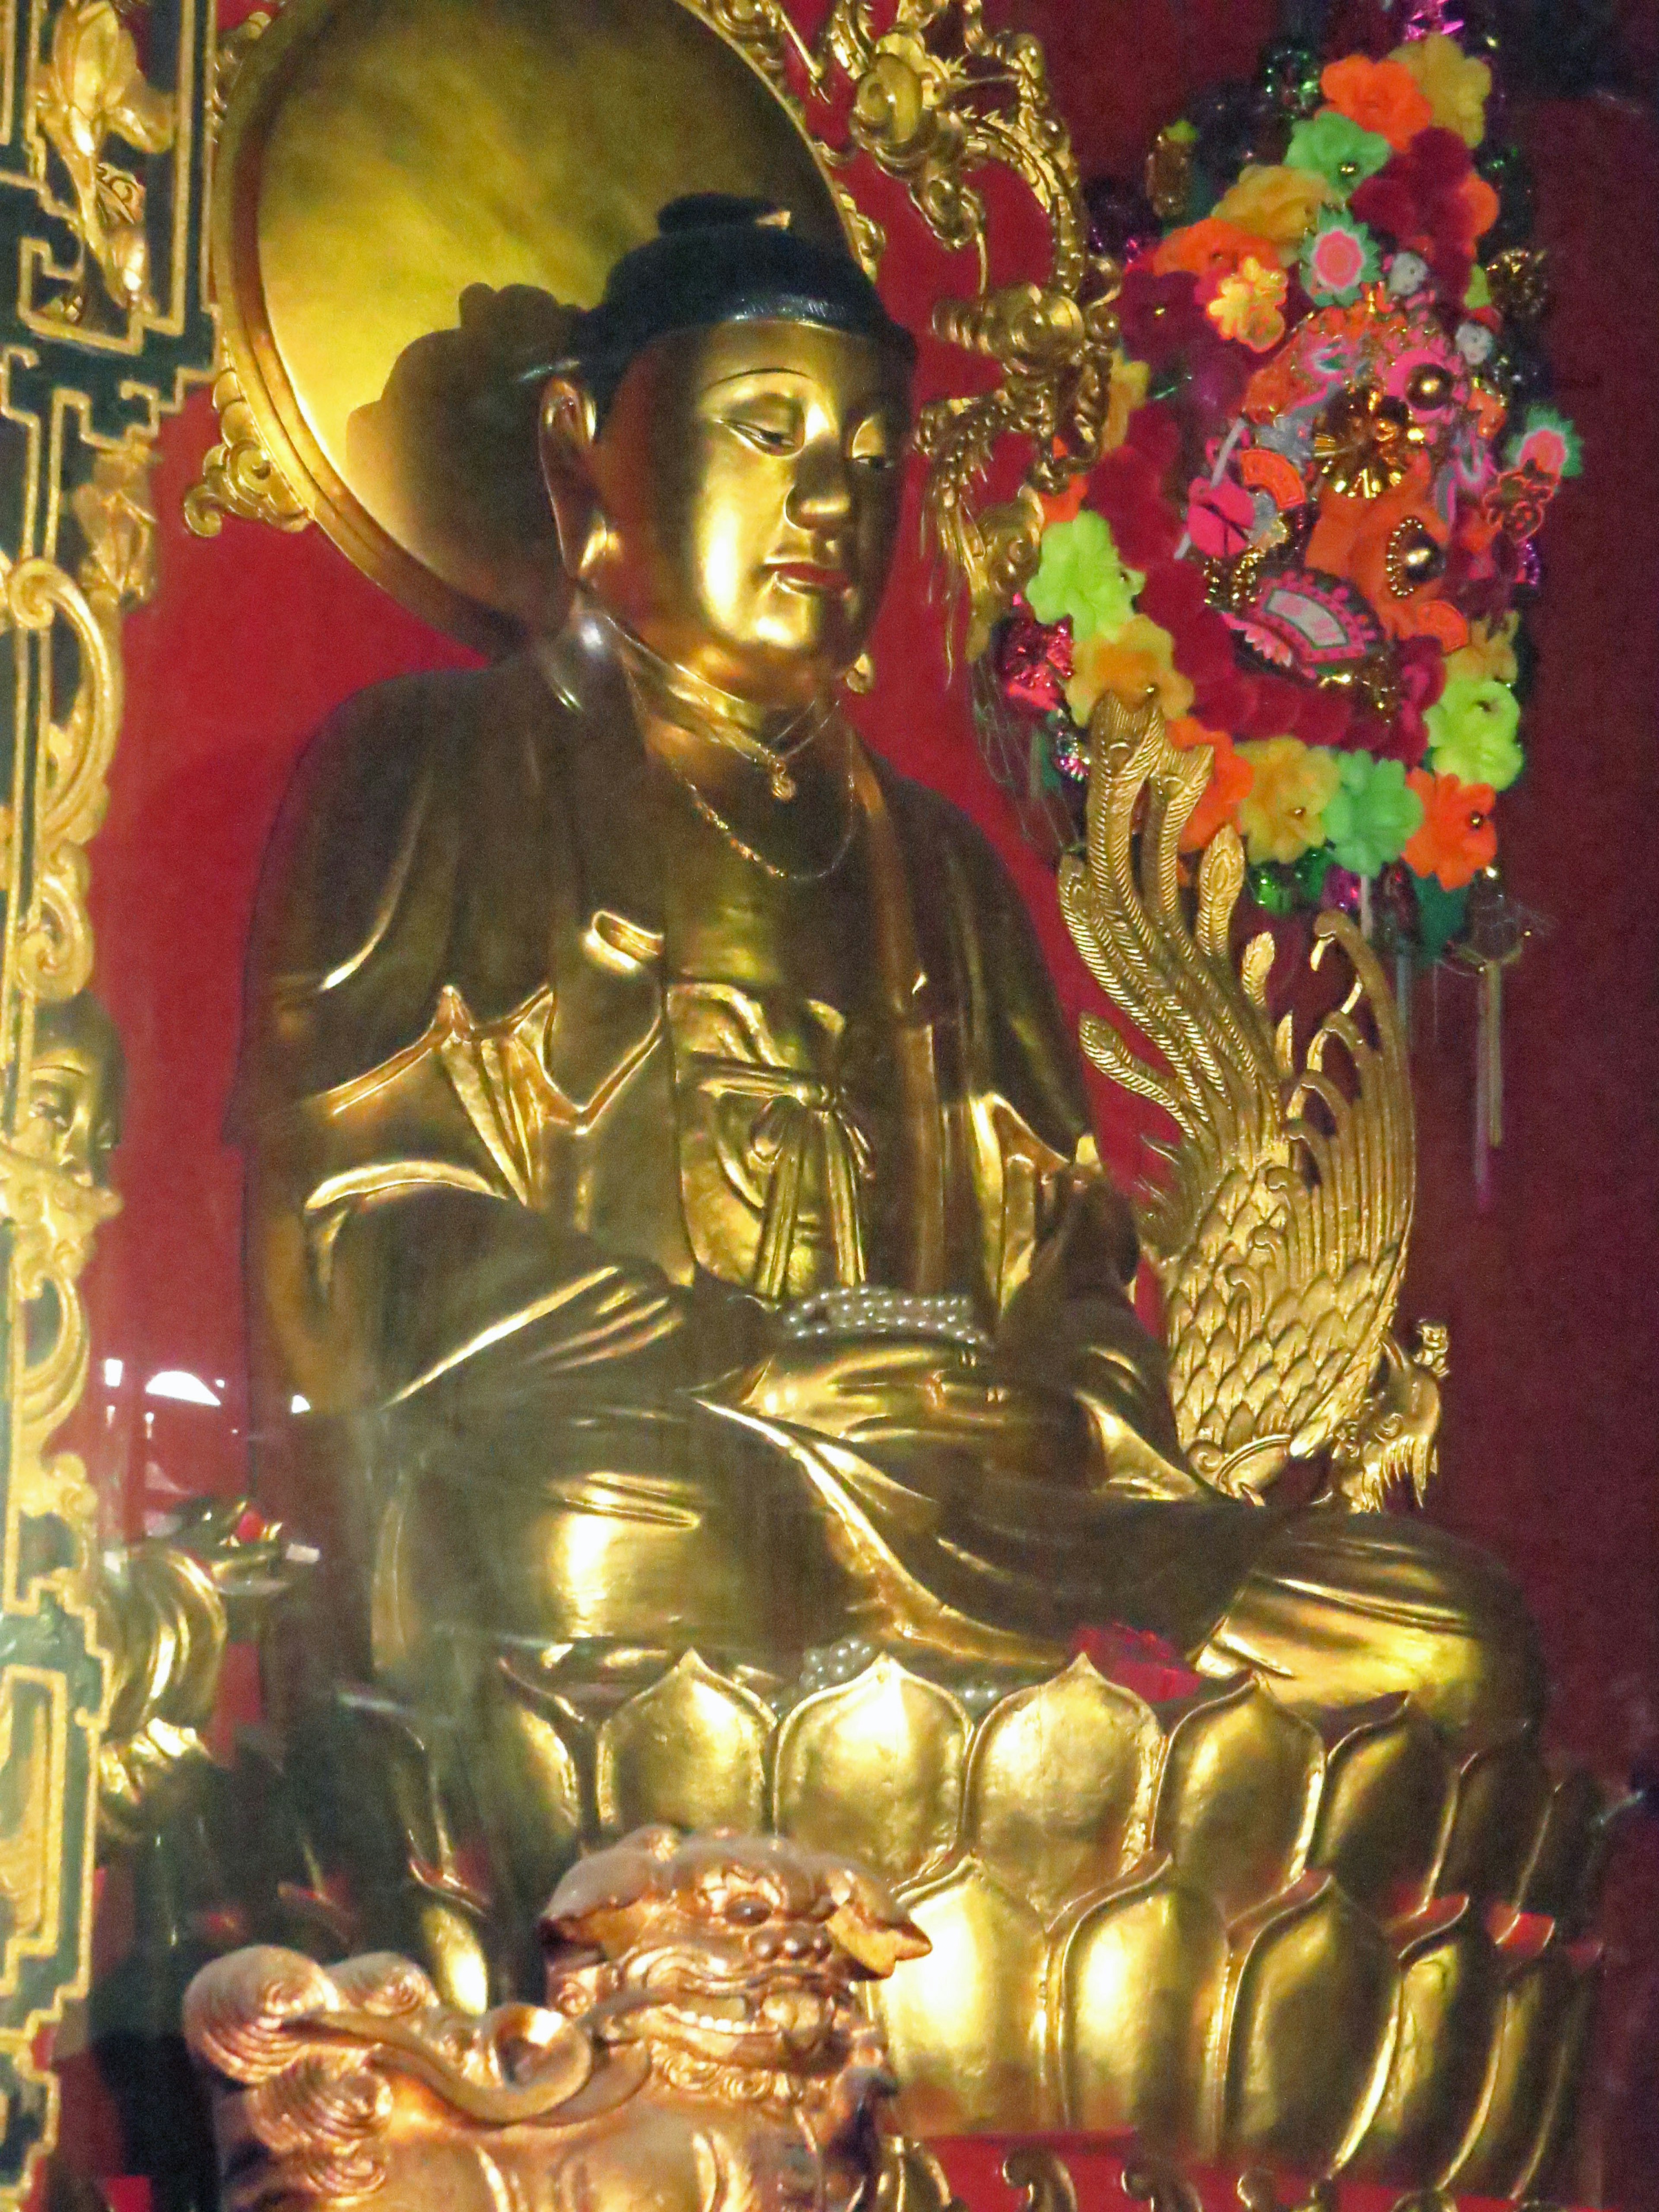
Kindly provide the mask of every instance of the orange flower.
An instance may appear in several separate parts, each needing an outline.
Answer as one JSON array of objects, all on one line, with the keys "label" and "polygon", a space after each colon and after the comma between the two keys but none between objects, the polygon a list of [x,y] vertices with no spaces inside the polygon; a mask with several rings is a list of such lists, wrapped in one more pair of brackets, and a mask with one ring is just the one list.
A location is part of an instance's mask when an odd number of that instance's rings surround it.
[{"label": "orange flower", "polygon": [[1375,62],[1362,55],[1351,55],[1324,68],[1320,84],[1329,104],[1360,127],[1383,136],[1396,150],[1405,148],[1419,132],[1431,126],[1434,114],[1429,100],[1412,72],[1397,61]]},{"label": "orange flower", "polygon": [[1170,234],[1160,242],[1153,255],[1153,270],[1159,276],[1178,272],[1192,273],[1198,280],[1198,298],[1206,300],[1213,295],[1217,283],[1249,258],[1264,265],[1278,266],[1278,250],[1273,240],[1255,234],[1217,216],[1210,216]]},{"label": "orange flower", "polygon": [[1417,769],[1408,773],[1407,782],[1424,804],[1424,820],[1406,847],[1403,856],[1407,866],[1420,877],[1434,876],[1446,891],[1461,890],[1494,860],[1498,843],[1496,826],[1490,818],[1496,795],[1491,786],[1462,784],[1454,776]]},{"label": "orange flower", "polygon": [[1212,754],[1212,772],[1208,784],[1179,838],[1182,852],[1198,851],[1207,846],[1223,825],[1237,826],[1237,807],[1254,786],[1255,772],[1250,763],[1237,752],[1229,734],[1212,731],[1189,717],[1181,717],[1166,725],[1167,739],[1179,750],[1206,746]]},{"label": "orange flower", "polygon": [[1046,525],[1073,521],[1083,508],[1088,489],[1088,471],[1085,471],[1073,477],[1063,490],[1058,493],[1040,495],[1040,501]]},{"label": "orange flower", "polygon": [[1173,641],[1169,633],[1146,616],[1136,615],[1109,637],[1097,635],[1079,642],[1074,651],[1073,676],[1066,689],[1067,702],[1075,720],[1085,725],[1099,696],[1109,690],[1132,706],[1139,706],[1152,694],[1169,721],[1185,714],[1194,697],[1193,684],[1173,666]]}]

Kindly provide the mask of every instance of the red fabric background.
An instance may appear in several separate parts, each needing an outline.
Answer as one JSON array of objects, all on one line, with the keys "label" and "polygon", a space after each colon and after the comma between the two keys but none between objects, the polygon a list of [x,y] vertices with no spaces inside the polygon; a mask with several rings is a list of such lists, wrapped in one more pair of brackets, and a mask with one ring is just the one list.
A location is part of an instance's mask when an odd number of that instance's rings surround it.
[{"label": "red fabric background", "polygon": [[[1481,1540],[1512,1565],[1539,1614],[1555,1675],[1557,1733],[1616,1781],[1659,1760],[1659,1540],[1654,1505],[1659,1396],[1649,1308],[1659,1247],[1653,1102],[1659,1065],[1654,994],[1659,926],[1643,840],[1659,808],[1654,728],[1659,688],[1659,281],[1650,241],[1659,173],[1655,130],[1636,110],[1576,102],[1524,114],[1558,290],[1552,343],[1564,403],[1583,432],[1587,469],[1551,513],[1528,777],[1504,802],[1504,858],[1514,892],[1557,924],[1511,975],[1506,1012],[1510,1124],[1489,1212],[1475,1212],[1468,1158],[1473,1031],[1467,984],[1443,984],[1440,1039],[1419,1045],[1423,1190],[1407,1308],[1450,1322],[1454,1359],[1435,1516]],[[178,1492],[235,1490],[245,1480],[237,1160],[220,1137],[237,1019],[240,955],[261,846],[295,751],[325,712],[359,686],[402,669],[465,658],[380,597],[314,530],[294,539],[234,523],[216,544],[185,536],[179,501],[213,432],[200,397],[163,440],[160,592],[127,627],[131,704],[93,868],[100,989],[127,1040],[127,1129],[114,1170],[125,1211],[103,1236],[88,1282],[95,1328],[94,1378],[76,1431],[116,1527],[134,1534]],[[1050,0],[1017,11],[1043,38],[1085,169],[1130,169],[1151,131],[1200,83],[1248,70],[1269,21],[1259,0]],[[1087,981],[1060,924],[1052,886],[977,760],[960,678],[948,685],[924,568],[907,553],[876,641],[879,686],[860,716],[876,745],[911,773],[948,792],[991,832],[1030,900],[1069,1007],[1087,1002]],[[1627,1841],[1610,1907],[1612,1983],[1599,2102],[1577,2196],[1659,2204],[1659,1856],[1651,1824]],[[1139,1109],[1118,1095],[1101,1097],[1104,1151],[1121,1174],[1135,1169]],[[214,1389],[220,1409],[143,1399],[143,1382],[161,1369],[185,1369]]]}]

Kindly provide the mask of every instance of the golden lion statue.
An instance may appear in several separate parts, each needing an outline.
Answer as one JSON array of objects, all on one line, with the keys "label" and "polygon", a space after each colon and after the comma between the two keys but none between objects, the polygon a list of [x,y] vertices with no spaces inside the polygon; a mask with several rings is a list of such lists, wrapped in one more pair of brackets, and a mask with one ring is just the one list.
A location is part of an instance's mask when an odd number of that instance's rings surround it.
[{"label": "golden lion statue", "polygon": [[680,1834],[651,1826],[580,1863],[562,1881],[540,1924],[548,1964],[547,2008],[508,2004],[477,2019],[441,2004],[425,1974],[390,1954],[361,1957],[327,1971],[296,1952],[246,1948],[198,1974],[185,1997],[185,2034],[212,2087],[226,2212],[334,2205],[374,2194],[380,2212],[537,2212],[569,2207],[600,2212],[648,2203],[653,2212],[718,2212],[763,2206],[846,2212],[878,2171],[878,2103],[895,2089],[881,2033],[859,2006],[854,1986],[927,1949],[927,1941],[876,1881],[850,1863],[772,1837]]}]

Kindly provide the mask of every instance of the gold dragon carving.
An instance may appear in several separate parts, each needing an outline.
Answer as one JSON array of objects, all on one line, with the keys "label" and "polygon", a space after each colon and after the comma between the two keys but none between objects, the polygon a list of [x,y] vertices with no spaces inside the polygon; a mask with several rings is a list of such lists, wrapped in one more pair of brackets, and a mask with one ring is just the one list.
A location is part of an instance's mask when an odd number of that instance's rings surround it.
[{"label": "gold dragon carving", "polygon": [[1162,1289],[1175,1409],[1183,1443],[1204,1477],[1231,1494],[1257,1495],[1292,1462],[1328,1455],[1333,1497],[1373,1509],[1401,1481],[1422,1494],[1431,1475],[1447,1339],[1431,1328],[1408,1353],[1392,1333],[1415,1201],[1415,1138],[1409,1075],[1397,1012],[1376,960],[1359,931],[1336,912],[1317,917],[1308,964],[1317,976],[1340,961],[1348,985],[1300,1044],[1294,1015],[1272,1016],[1267,992],[1276,944],[1266,930],[1234,949],[1234,925],[1246,869],[1237,835],[1224,828],[1205,850],[1188,888],[1178,842],[1211,774],[1208,750],[1171,746],[1159,710],[1106,700],[1095,718],[1085,849],[1061,866],[1060,903],[1073,937],[1113,1007],[1156,1057],[1102,1018],[1085,1017],[1083,1047],[1096,1067],[1168,1116],[1176,1141],[1154,1143],[1166,1176],[1141,1199],[1139,1224]]},{"label": "gold dragon carving", "polygon": [[[877,2106],[894,2089],[881,2034],[858,2000],[860,1985],[927,1949],[927,1940],[876,1880],[850,1863],[775,1838],[699,1835],[646,1828],[574,1867],[556,1892],[540,1928],[547,1955],[547,2005],[509,2004],[479,2018],[443,2006],[423,1973],[384,1954],[325,1970],[300,1954],[263,1948],[236,1953],[198,1974],[185,1999],[185,2035],[211,2087],[228,2212],[270,2203],[326,2207],[373,2198],[382,2212],[493,2212],[501,2205],[557,2202],[617,2212],[648,2197],[663,2212],[726,2212],[775,2203],[846,2212],[878,2181]],[[940,2212],[949,2195],[930,2160],[890,2154],[878,2202]]]},{"label": "gold dragon carving", "polygon": [[[50,310],[56,319],[76,326],[86,321],[93,309],[94,272],[112,305],[132,314],[153,313],[143,184],[135,173],[107,158],[109,141],[117,140],[147,155],[164,152],[173,144],[176,124],[173,101],[147,83],[134,40],[111,0],[66,0],[53,20],[49,55],[36,69],[27,141],[31,169],[45,204],[69,221],[82,252],[72,289]],[[48,194],[47,147],[58,155],[73,193],[73,207],[58,206]]]}]

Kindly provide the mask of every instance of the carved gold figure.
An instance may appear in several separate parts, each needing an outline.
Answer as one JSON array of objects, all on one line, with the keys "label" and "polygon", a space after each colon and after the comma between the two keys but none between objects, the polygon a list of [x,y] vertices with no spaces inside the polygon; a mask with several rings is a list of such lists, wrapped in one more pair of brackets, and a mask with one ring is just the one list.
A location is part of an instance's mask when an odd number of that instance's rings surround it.
[{"label": "carved gold figure", "polygon": [[1536,1710],[1538,1664],[1522,1607],[1497,1569],[1424,1525],[1359,1515],[1267,1512],[1213,1489],[1182,1449],[1161,1353],[1128,1304],[1137,1249],[1128,1212],[1095,1163],[1078,1065],[1015,893],[960,816],[869,758],[835,702],[878,603],[894,528],[910,350],[854,263],[759,209],[701,201],[671,209],[658,241],[625,258],[559,356],[520,368],[574,605],[561,629],[485,674],[414,679],[354,701],[307,754],[271,847],[250,962],[239,1125],[249,1159],[248,1243],[261,1495],[323,1558],[275,1657],[271,1685],[290,1729],[392,1702],[487,1852],[491,1915],[527,1910],[512,1836],[557,1826],[565,1781],[536,1718],[573,1680],[635,1680],[692,1649],[744,1671],[757,1696],[793,1675],[805,1650],[849,1633],[936,1662],[1052,1667],[1080,1628],[1114,1620],[1158,1632],[1210,1674],[1255,1668],[1299,1713],[1407,1692],[1455,1743],[1504,1735]]},{"label": "carved gold figure", "polygon": [[[922,508],[964,592],[973,652],[1035,559],[1040,501],[1121,432],[1110,380],[1115,270],[1090,254],[1075,170],[1030,39],[988,31],[975,0],[835,0],[809,41],[775,3],[293,0],[264,32],[239,31],[172,116],[181,154],[215,86],[220,441],[187,513],[322,526],[410,605],[511,655],[483,676],[416,680],[351,702],[303,763],[271,852],[252,949],[237,1125],[247,1153],[258,1493],[294,1540],[229,1508],[105,1564],[99,1611],[112,1672],[99,1776],[105,1847],[137,1849],[145,1951],[99,2017],[172,2027],[167,1969],[213,1945],[271,1942],[212,1982],[227,2127],[298,2197],[356,2198],[374,2161],[428,2202],[416,2139],[480,2203],[564,2169],[610,2196],[647,2140],[656,2173],[842,2202],[859,2003],[885,2031],[911,2129],[1124,2127],[1208,2156],[1535,2193],[1566,2136],[1595,1980],[1587,1925],[1607,1823],[1598,1795],[1540,1759],[1536,1652],[1509,1585],[1466,1548],[1366,1509],[1431,1474],[1443,1341],[1392,1335],[1414,1182],[1408,1085],[1386,991],[1352,932],[1322,938],[1322,1020],[1271,1021],[1262,947],[1233,945],[1241,857],[1224,836],[1188,887],[1176,853],[1204,763],[1167,746],[1155,714],[1100,718],[1088,845],[1062,877],[1066,918],[1109,998],[1156,1050],[1151,1071],[1088,1024],[1085,1051],[1172,1115],[1168,1188],[1139,1195],[1169,1360],[1130,1310],[1136,1237],[1092,1151],[1077,1062],[1013,890],[953,811],[869,759],[836,702],[865,679],[908,443],[928,461]],[[45,879],[17,960],[44,1005],[87,980],[84,859],[119,708],[118,613],[151,580],[143,449],[127,441],[76,482],[80,584],[36,560],[6,571],[7,619],[75,630],[83,680],[40,724]],[[100,1212],[106,1128],[36,1006],[31,1110],[7,1182],[22,1283],[46,1318]],[[977,273],[932,325],[988,364],[910,426],[908,344],[865,284],[884,241],[805,125],[840,95],[841,128]],[[18,1923],[50,1923],[60,1726],[17,1724],[0,1780],[1,1874]],[[581,1852],[662,1820],[744,1835],[584,1863],[561,1917],[599,1953],[560,1966],[573,2017],[491,2002],[537,1987],[536,1912]],[[264,1605],[271,1728],[223,1772],[203,1742],[225,1639]],[[1053,246],[1042,281],[992,285],[984,167],[1030,187]],[[24,1376],[26,1460],[73,1401],[87,1347],[64,1295],[60,1347]],[[834,1899],[792,1845],[851,1853],[893,1888],[856,1928]],[[1029,481],[1004,507],[979,504],[993,446],[1012,429],[1033,447]],[[766,204],[681,204],[647,246],[658,204],[714,185]],[[309,1966],[389,1940],[422,1965]],[[875,2201],[929,2202],[914,2156]]]},{"label": "carved gold figure", "polygon": [[326,2207],[371,2199],[386,2212],[581,2204],[595,2212],[629,2212],[643,2201],[670,2212],[750,2212],[781,2205],[848,2212],[897,2160],[876,2134],[875,2112],[894,2087],[880,2036],[855,2002],[856,1987],[927,1945],[878,1883],[849,1864],[773,1838],[690,1838],[658,1828],[643,1830],[573,1869],[547,1907],[547,2008],[514,2003],[477,2021],[444,2007],[422,1974],[395,1957],[360,1957],[327,1972],[301,1954],[265,1948],[237,1952],[198,1975],[185,2001],[185,2036],[212,2087],[228,2212],[268,2204]]}]

